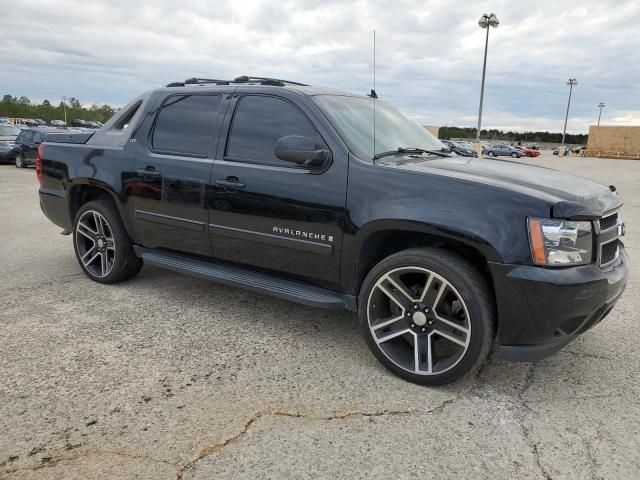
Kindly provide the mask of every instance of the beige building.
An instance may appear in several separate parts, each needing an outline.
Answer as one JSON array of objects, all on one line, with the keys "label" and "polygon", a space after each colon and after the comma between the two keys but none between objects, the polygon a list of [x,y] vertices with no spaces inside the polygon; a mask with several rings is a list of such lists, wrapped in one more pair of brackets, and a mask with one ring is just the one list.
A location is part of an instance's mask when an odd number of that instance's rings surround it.
[{"label": "beige building", "polygon": [[435,126],[426,126],[426,125],[422,127],[424,128],[437,138],[438,138],[439,132],[439,128],[441,127]]},{"label": "beige building", "polygon": [[590,126],[587,147],[584,153],[587,156],[591,156],[613,158],[640,159],[640,126]]}]

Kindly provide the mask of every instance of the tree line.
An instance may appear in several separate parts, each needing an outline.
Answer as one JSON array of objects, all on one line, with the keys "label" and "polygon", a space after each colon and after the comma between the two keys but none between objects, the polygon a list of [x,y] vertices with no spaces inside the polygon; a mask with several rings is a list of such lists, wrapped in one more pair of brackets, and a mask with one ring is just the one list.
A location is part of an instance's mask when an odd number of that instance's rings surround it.
[{"label": "tree line", "polygon": [[[535,132],[513,132],[511,131],[505,132],[501,130],[493,129],[486,130],[482,128],[481,133],[481,139],[486,140],[501,140],[510,142],[535,143],[539,142],[548,143],[560,143],[562,140],[562,133],[543,132],[539,131]],[[445,139],[458,138],[476,138],[477,128],[444,126],[439,128],[439,138]],[[586,144],[588,135],[584,134],[566,134],[565,143],[572,144]]]},{"label": "tree line", "polygon": [[[3,96],[0,102],[0,116],[12,118],[38,118],[49,122],[52,120],[64,120],[64,106],[62,101],[57,105],[52,104],[49,100],[45,99],[40,103],[35,103],[25,96],[17,97],[8,94]],[[104,122],[110,118],[117,110],[106,104],[100,105],[94,104],[89,107],[84,107],[78,99],[74,97],[70,97],[66,102],[67,120],[69,124],[73,119],[78,119]]]}]

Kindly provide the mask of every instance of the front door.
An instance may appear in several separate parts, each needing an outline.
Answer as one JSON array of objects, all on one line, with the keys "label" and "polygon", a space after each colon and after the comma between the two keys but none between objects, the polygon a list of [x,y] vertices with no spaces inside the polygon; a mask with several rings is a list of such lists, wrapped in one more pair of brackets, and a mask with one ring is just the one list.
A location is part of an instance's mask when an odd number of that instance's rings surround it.
[{"label": "front door", "polygon": [[140,132],[152,131],[148,138],[135,138],[139,143],[135,161],[134,176],[127,188],[133,202],[136,230],[141,244],[146,247],[170,249],[198,255],[212,255],[207,229],[208,213],[206,206],[206,193],[211,174],[213,153],[216,149],[219,130],[219,112],[223,102],[220,94],[181,94],[169,96],[163,101],[155,118],[149,118],[145,121],[153,124],[139,128]]},{"label": "front door", "polygon": [[[221,140],[214,165],[212,180],[212,198],[209,225],[214,255],[217,259],[254,268],[275,272],[330,288],[338,288],[340,255],[345,216],[345,203],[347,183],[347,156],[326,142],[309,118],[310,110],[285,98],[269,95],[243,94],[235,102],[233,116],[225,121],[224,131],[229,133],[226,144]],[[320,148],[327,148],[333,151],[333,162],[326,168],[313,170],[280,160],[274,154],[275,142],[286,135],[299,135],[312,138]]]}]

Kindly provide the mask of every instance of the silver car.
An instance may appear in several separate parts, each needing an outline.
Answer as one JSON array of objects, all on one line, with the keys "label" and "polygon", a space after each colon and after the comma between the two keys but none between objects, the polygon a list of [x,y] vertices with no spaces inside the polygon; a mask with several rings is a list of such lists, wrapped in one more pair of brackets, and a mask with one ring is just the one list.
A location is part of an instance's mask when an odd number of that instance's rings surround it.
[{"label": "silver car", "polygon": [[483,146],[483,154],[491,157],[498,156],[510,156],[513,158],[519,158],[525,155],[523,152],[509,145],[503,144],[497,144],[495,145],[489,145]]}]

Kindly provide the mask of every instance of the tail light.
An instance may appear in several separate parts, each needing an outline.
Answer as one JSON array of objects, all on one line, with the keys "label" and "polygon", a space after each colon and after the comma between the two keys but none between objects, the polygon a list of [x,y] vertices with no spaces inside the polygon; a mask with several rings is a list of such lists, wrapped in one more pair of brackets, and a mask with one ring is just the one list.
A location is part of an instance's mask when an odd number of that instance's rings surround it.
[{"label": "tail light", "polygon": [[43,181],[42,168],[42,160],[44,149],[44,144],[40,144],[37,150],[35,161],[36,175],[37,178],[40,185],[42,186]]}]

